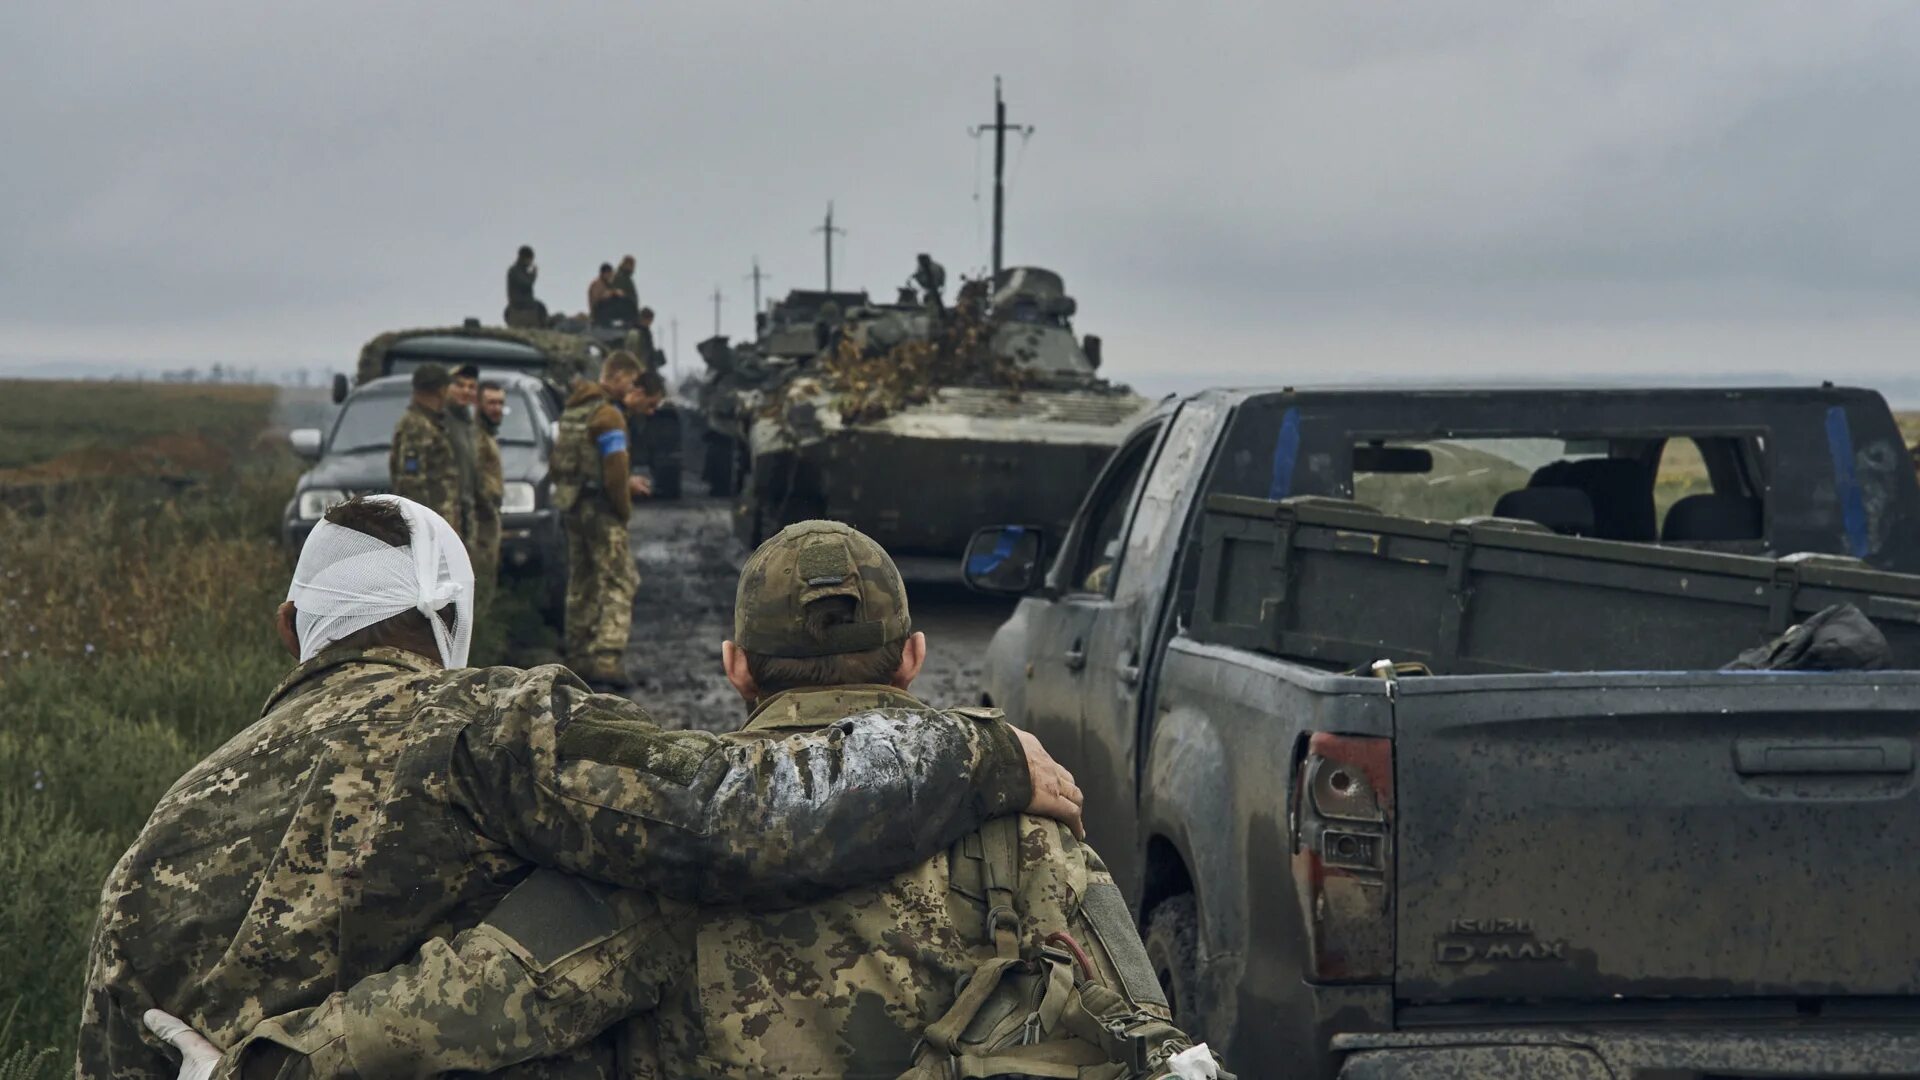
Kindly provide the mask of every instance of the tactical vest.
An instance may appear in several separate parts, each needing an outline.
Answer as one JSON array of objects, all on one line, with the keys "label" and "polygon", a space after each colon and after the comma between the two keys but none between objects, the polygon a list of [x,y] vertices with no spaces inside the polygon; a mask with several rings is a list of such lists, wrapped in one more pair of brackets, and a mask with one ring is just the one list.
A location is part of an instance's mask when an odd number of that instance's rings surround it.
[{"label": "tactical vest", "polygon": [[[1039,949],[1022,947],[1020,817],[1010,816],[994,820],[958,844],[948,858],[954,896],[984,898],[986,934],[996,953],[963,979],[952,1009],[925,1029],[912,1066],[899,1080],[985,1080],[989,1078],[1064,1078],[1068,1080],[1160,1080],[1171,1076],[1167,1061],[1192,1045],[1182,1032],[1144,1007],[1168,1005],[1118,889],[1105,882],[1085,891],[1075,922],[1091,928],[1092,940],[1081,942],[1068,932],[1053,932]],[[1110,986],[1103,969],[1110,969],[1119,986]]]},{"label": "tactical vest", "polygon": [[557,423],[557,436],[549,467],[550,494],[553,505],[563,513],[570,511],[585,497],[604,489],[600,457],[589,427],[592,415],[607,403],[604,397],[595,396],[564,409]]}]

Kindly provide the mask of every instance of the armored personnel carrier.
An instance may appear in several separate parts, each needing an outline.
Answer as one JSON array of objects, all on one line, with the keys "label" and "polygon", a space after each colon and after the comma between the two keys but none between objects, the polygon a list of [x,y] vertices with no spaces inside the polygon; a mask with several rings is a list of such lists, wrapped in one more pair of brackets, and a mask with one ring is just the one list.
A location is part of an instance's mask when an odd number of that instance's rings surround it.
[{"label": "armored personnel carrier", "polygon": [[[1099,340],[1076,340],[1070,320],[1076,308],[1057,273],[1031,267],[1005,270],[997,279],[967,282],[951,308],[940,298],[938,281],[922,277],[893,304],[874,304],[861,294],[835,295],[810,304],[778,305],[752,355],[759,369],[739,372],[740,351],[730,353],[746,468],[735,506],[736,531],[749,546],[794,521],[823,516],[856,525],[888,548],[918,578],[950,576],[974,529],[989,520],[1020,520],[1056,530],[1071,516],[1091,479],[1149,402],[1098,376]],[[797,359],[807,328],[814,333],[811,357]]]}]

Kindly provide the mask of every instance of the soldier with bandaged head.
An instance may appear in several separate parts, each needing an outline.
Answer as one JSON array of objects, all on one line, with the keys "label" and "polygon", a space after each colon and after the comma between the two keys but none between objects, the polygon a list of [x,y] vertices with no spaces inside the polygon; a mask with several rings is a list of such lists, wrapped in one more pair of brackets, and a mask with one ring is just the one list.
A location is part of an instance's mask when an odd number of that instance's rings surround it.
[{"label": "soldier with bandaged head", "polygon": [[[659,729],[638,704],[592,693],[564,667],[467,669],[474,581],[463,543],[444,518],[404,498],[373,495],[332,507],[304,546],[276,627],[298,664],[269,696],[262,715],[174,784],[107,880],[91,948],[75,1075],[85,1080],[175,1076],[179,1055],[142,1023],[145,1017],[183,1043],[192,1028],[238,1055],[247,1034],[266,1020],[320,1007],[334,991],[414,957],[430,942],[470,930],[540,866],[602,881],[692,903],[793,903],[814,899],[853,880],[878,880],[938,851],[994,816],[1026,806],[1078,821],[1078,789],[1030,738],[996,721],[889,710],[850,711],[833,728],[750,742]],[[506,1054],[523,1033],[491,1016],[469,1029],[442,1028],[447,1039],[469,1039],[470,1055]],[[669,956],[673,928],[644,909],[625,909],[622,920],[641,954]],[[269,1041],[246,1063],[247,1075],[274,1075],[293,1051]],[[603,967],[605,980],[645,985],[657,977],[644,963]]]}]

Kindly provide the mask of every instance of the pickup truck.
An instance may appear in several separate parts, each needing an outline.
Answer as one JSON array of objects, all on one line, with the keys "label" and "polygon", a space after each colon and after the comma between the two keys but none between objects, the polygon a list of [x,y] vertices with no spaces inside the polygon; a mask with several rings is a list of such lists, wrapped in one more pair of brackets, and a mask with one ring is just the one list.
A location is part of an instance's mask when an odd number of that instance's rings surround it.
[{"label": "pickup truck", "polygon": [[[1184,1027],[1209,1040],[1239,1074],[1283,1077],[1806,1077],[1920,1075],[1920,922],[1907,906],[1920,877],[1914,742],[1919,733],[1920,491],[1888,407],[1871,391],[1823,388],[1732,391],[1212,391],[1164,402],[1119,446],[1061,538],[1018,524],[981,530],[962,567],[974,587],[1023,597],[988,649],[983,699],[1040,736],[1079,778],[1091,835],[1140,916],[1150,955]],[[1863,609],[1889,639],[1889,671],[1722,672],[1719,666],[1821,607],[1845,600]]]}]

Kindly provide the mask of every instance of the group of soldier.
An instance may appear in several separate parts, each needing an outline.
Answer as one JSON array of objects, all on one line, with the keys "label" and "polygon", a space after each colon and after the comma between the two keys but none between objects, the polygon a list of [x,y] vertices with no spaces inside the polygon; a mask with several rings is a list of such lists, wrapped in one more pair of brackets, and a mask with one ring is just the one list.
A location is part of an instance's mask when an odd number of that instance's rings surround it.
[{"label": "group of soldier", "polygon": [[[649,480],[630,469],[629,420],[652,415],[666,398],[664,379],[629,352],[615,352],[604,360],[597,380],[582,380],[573,388],[560,417],[549,473],[552,503],[559,512],[567,544],[565,653],[575,672],[599,689],[625,689],[634,685],[625,663],[634,597],[639,583],[628,534],[634,500],[652,494]],[[438,364],[423,364],[412,374],[412,400],[396,425],[389,457],[391,491],[429,508],[453,525],[465,546],[477,580],[476,612],[483,617],[489,610],[498,581],[504,484],[497,435],[506,402],[502,385],[481,379],[478,367],[470,364],[449,372]]]},{"label": "group of soldier", "polygon": [[[645,361],[650,361],[653,353],[651,330],[655,315],[652,309],[641,305],[634,277],[637,263],[633,254],[622,256],[618,264],[602,263],[587,289],[587,321],[594,327],[616,327],[638,332],[643,343],[633,351]],[[538,274],[534,249],[529,245],[522,245],[506,274],[507,304],[503,315],[506,326],[521,328],[543,328],[559,321],[534,294]]]}]

